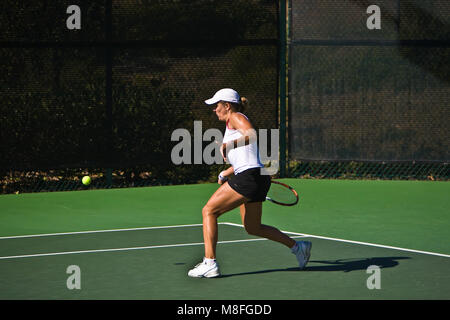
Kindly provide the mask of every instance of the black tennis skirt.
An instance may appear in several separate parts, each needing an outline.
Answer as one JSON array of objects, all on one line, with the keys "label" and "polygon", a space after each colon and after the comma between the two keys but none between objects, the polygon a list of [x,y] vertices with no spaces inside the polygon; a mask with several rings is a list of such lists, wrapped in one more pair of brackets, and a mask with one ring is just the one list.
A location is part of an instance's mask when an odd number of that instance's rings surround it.
[{"label": "black tennis skirt", "polygon": [[270,187],[271,183],[271,177],[268,175],[261,175],[261,168],[251,168],[237,174],[231,178],[228,182],[231,188],[240,194],[251,200],[248,202],[262,202],[266,200],[266,196]]}]

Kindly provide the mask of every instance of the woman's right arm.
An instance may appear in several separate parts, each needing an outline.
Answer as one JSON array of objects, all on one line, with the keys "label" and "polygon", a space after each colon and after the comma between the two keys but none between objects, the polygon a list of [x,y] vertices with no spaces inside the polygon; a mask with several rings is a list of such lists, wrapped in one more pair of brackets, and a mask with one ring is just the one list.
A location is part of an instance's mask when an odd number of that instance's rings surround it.
[{"label": "woman's right arm", "polygon": [[[234,174],[234,169],[231,165],[229,168],[223,171],[219,174],[218,182],[219,184],[223,184],[228,178],[230,176]],[[220,178],[220,177],[227,178],[223,180],[221,179]]]}]

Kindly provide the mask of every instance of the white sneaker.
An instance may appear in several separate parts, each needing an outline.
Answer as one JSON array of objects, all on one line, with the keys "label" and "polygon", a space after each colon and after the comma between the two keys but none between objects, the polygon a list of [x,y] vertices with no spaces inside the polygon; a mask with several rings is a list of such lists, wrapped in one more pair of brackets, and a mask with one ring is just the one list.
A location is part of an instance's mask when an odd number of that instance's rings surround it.
[{"label": "white sneaker", "polygon": [[188,272],[188,276],[193,277],[200,278],[204,277],[209,278],[217,277],[220,276],[220,272],[218,263],[216,262],[209,264],[204,260],[200,263],[198,264],[192,269]]},{"label": "white sneaker", "polygon": [[312,243],[308,241],[298,241],[297,243],[296,241],[296,246],[291,250],[293,254],[295,254],[299,264],[299,269],[304,269],[309,260],[310,256],[311,246],[312,248]]}]

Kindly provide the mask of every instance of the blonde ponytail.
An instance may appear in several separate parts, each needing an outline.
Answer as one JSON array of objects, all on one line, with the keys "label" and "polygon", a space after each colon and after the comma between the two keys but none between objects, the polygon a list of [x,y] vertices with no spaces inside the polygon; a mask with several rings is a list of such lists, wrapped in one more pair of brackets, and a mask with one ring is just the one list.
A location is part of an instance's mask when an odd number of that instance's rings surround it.
[{"label": "blonde ponytail", "polygon": [[247,108],[249,104],[249,102],[247,98],[243,97],[241,97],[240,100],[240,108],[239,112],[243,113]]}]

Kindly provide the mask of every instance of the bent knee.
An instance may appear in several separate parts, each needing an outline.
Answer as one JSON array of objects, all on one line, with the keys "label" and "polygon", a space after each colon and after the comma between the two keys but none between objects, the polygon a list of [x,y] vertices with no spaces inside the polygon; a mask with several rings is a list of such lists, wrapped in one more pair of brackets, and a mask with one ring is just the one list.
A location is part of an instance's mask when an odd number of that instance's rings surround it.
[{"label": "bent knee", "polygon": [[209,216],[213,216],[217,215],[218,211],[216,210],[212,207],[208,205],[205,205],[202,209],[202,215],[204,218]]},{"label": "bent knee", "polygon": [[248,226],[250,225],[246,225],[244,226],[246,231],[249,235],[259,236],[261,232],[261,226],[259,225],[254,225]]}]

